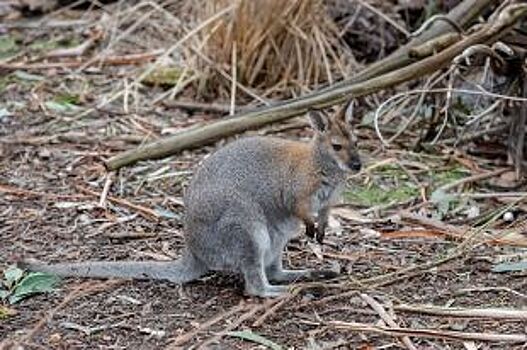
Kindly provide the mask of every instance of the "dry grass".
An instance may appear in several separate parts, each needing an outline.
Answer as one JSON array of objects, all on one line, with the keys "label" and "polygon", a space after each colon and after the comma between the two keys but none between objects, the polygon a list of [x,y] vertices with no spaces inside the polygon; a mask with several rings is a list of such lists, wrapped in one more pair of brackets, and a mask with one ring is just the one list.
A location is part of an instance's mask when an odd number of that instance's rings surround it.
[{"label": "dry grass", "polygon": [[[224,97],[229,95],[232,82],[218,71],[222,70],[232,76],[232,64],[236,66],[236,78],[237,82],[267,95],[276,92],[297,91],[316,86],[321,83],[330,82],[349,73],[351,64],[355,61],[349,49],[339,38],[337,29],[322,0],[305,1],[301,0],[238,0],[234,11],[203,31],[201,37],[202,53],[207,59],[198,60],[199,71],[203,73],[202,86],[206,86],[205,92],[220,92]],[[191,3],[198,22],[207,18],[231,4],[231,0],[208,0]]]}]

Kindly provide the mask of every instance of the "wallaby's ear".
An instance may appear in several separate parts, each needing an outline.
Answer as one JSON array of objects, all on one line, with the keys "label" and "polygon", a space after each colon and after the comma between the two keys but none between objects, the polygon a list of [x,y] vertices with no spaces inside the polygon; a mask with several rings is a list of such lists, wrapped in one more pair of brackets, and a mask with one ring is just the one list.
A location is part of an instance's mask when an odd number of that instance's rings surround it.
[{"label": "wallaby's ear", "polygon": [[345,117],[344,119],[346,123],[346,125],[347,123],[350,127],[353,119],[354,100],[350,100],[350,101],[345,109]]},{"label": "wallaby's ear", "polygon": [[328,117],[323,113],[319,111],[311,110],[308,113],[309,119],[312,126],[315,130],[322,133],[328,130],[329,128],[329,122]]}]

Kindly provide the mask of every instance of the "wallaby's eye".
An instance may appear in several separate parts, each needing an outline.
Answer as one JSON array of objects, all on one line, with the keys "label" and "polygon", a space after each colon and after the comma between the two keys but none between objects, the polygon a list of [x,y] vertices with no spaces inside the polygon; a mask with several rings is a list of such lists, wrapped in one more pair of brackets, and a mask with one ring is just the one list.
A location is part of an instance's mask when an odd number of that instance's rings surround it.
[{"label": "wallaby's eye", "polygon": [[334,144],[336,143],[332,144],[332,148],[336,151],[338,152],[338,151],[342,150],[342,145],[340,144]]}]

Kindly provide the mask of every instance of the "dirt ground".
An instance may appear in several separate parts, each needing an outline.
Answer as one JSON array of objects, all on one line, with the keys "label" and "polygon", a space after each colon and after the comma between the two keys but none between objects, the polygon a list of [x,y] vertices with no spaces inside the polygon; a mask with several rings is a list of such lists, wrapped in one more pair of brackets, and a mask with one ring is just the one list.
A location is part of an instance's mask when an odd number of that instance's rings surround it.
[{"label": "dirt ground", "polygon": [[[10,349],[16,341],[26,349],[196,349],[251,349],[263,347],[227,333],[250,330],[280,345],[285,349],[404,349],[402,334],[357,330],[341,322],[383,326],[378,312],[366,301],[373,297],[397,323],[398,328],[437,330],[442,336],[415,334],[410,338],[417,349],[526,349],[526,342],[481,341],[469,338],[493,334],[527,335],[527,317],[500,318],[496,315],[458,317],[425,313],[422,307],[412,313],[401,306],[427,304],[448,308],[501,308],[527,311],[527,281],[525,272],[493,273],[492,266],[509,258],[525,256],[525,248],[486,238],[483,244],[471,243],[460,255],[451,255],[462,241],[446,225],[440,228],[407,218],[392,216],[408,208],[413,213],[434,212],[437,207],[423,205],[419,194],[413,192],[406,197],[381,198],[379,202],[395,200],[389,208],[366,212],[370,206],[347,200],[346,205],[335,211],[334,222],[322,248],[302,235],[287,247],[287,265],[298,267],[329,267],[339,264],[343,277],[323,285],[305,286],[287,298],[264,300],[243,296],[242,281],[236,276],[211,275],[182,286],[163,282],[65,279],[54,292],[33,296],[8,307],[15,313],[0,320],[0,348]],[[62,110],[73,105],[83,108],[118,89],[117,82],[134,68],[106,67],[81,72],[59,69],[28,70],[25,74],[8,71],[1,80],[0,105],[10,111],[0,115],[0,271],[22,258],[35,258],[49,262],[89,260],[159,260],[177,258],[182,248],[182,192],[199,160],[228,140],[161,160],[144,162],[128,167],[114,175],[103,207],[98,203],[108,178],[103,161],[111,156],[180,129],[220,117],[210,112],[191,112],[163,105],[123,107],[123,100],[84,114],[85,109]],[[410,154],[398,148],[373,155],[379,144],[372,130],[359,129],[362,150],[368,165],[392,158],[410,165],[420,181],[428,181],[430,172],[439,173],[455,164],[464,168],[462,178],[473,174],[466,164],[480,164],[489,171],[505,165],[503,159],[447,153],[439,146],[431,156]],[[370,170],[349,180],[349,193],[379,183],[381,192],[396,193],[412,182],[411,177],[400,183],[401,174]],[[301,118],[286,124],[267,127],[254,133],[306,139],[311,133]],[[22,38],[26,44],[59,36],[60,28],[45,32],[25,28],[11,34]],[[524,208],[515,209],[516,220],[511,226],[500,219],[493,223],[492,229],[510,228],[526,239]],[[447,216],[451,224],[462,232],[474,223],[461,214]],[[505,203],[490,198],[475,202],[486,213],[505,207]],[[488,182],[472,184],[471,190],[485,190]],[[456,181],[447,175],[437,180],[441,184]],[[147,100],[149,91],[141,91]]]},{"label": "dirt ground", "polygon": [[[360,293],[366,293],[386,305],[426,303],[456,307],[499,307],[526,309],[526,295],[514,293],[526,290],[525,274],[497,274],[490,271],[494,256],[518,253],[518,249],[505,246],[483,245],[468,254],[436,267],[403,274],[398,278],[378,286],[372,284],[359,288],[346,287],[340,282],[329,288],[308,289],[285,301],[258,326],[253,324],[269,306],[262,301],[243,297],[241,281],[233,276],[211,276],[183,286],[159,282],[135,281],[103,281],[66,279],[54,293],[32,297],[13,306],[17,314],[0,322],[2,338],[22,339],[27,348],[126,348],[146,349],[165,347],[180,335],[193,331],[197,326],[238,306],[243,305],[204,331],[198,332],[181,346],[191,348],[227,330],[251,330],[287,347],[302,348],[352,348],[379,348],[402,347],[396,338],[336,328],[327,323],[331,320],[376,324],[380,317],[360,298]],[[46,132],[57,120],[41,113],[27,111],[2,122],[1,195],[0,253],[3,267],[21,257],[32,257],[47,261],[102,259],[158,259],[177,256],[182,247],[181,216],[184,210],[180,203],[183,186],[195,165],[210,149],[188,152],[165,160],[145,163],[125,169],[114,180],[109,197],[127,201],[126,205],[108,200],[106,210],[98,206],[98,197],[104,185],[106,173],[100,158],[125,147],[104,132],[122,119],[103,112],[82,120],[86,123],[98,123],[96,130],[90,126],[79,128],[75,138],[62,138]],[[318,250],[303,237],[291,244],[286,255],[290,266],[329,266],[333,262],[339,263],[346,277],[352,280],[372,278],[436,260],[446,255],[457,244],[446,237],[383,239],[365,229],[394,231],[393,223],[364,224],[340,219],[342,233],[330,232],[322,249],[322,261],[317,256]],[[473,332],[512,333],[525,334],[526,320],[469,319],[396,312],[399,326]],[[463,349],[462,343],[454,341],[414,339],[415,344],[421,348]],[[229,337],[220,337],[218,348],[255,348],[252,344]],[[164,214],[158,220],[130,207],[129,202]],[[177,115],[148,119],[177,125]],[[151,174],[162,168],[171,176],[153,181]],[[523,348],[499,344],[482,345],[486,349]],[[251,316],[254,306],[263,304],[265,308]],[[247,320],[231,329],[233,324],[248,313]],[[403,223],[405,229],[421,226]]]}]

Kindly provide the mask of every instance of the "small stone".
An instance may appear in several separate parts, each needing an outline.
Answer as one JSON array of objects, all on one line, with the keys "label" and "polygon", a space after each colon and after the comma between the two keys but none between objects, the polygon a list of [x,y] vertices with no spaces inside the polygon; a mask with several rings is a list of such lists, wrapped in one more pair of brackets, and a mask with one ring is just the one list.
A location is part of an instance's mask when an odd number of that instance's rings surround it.
[{"label": "small stone", "polygon": [[512,222],[514,219],[514,214],[511,212],[505,212],[503,215],[503,220],[505,220],[507,222]]},{"label": "small stone", "polygon": [[465,212],[465,213],[467,216],[467,218],[472,219],[477,217],[480,215],[480,211],[479,207],[475,206],[470,206]]},{"label": "small stone", "polygon": [[51,153],[48,149],[44,148],[38,152],[39,157],[43,159],[49,159],[51,155]]}]

